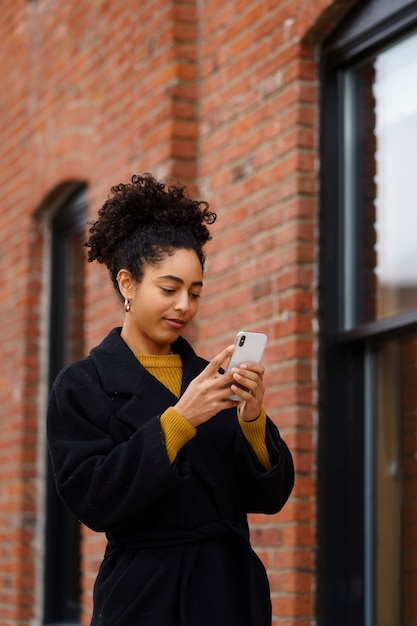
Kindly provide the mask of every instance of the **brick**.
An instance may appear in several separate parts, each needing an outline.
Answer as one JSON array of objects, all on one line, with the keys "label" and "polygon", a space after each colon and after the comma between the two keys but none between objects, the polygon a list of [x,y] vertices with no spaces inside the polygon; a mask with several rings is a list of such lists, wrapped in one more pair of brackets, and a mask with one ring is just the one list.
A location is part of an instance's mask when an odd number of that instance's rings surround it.
[{"label": "brick", "polygon": [[277,596],[272,596],[273,615],[284,617],[291,617],[295,618],[313,616],[314,612],[314,600],[312,594],[283,595]]}]

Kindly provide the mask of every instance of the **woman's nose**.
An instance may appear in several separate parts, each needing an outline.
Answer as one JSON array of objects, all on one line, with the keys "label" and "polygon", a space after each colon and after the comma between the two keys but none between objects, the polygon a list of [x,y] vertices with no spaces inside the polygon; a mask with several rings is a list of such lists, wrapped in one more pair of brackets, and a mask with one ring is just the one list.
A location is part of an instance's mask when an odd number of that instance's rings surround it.
[{"label": "woman's nose", "polygon": [[188,292],[179,292],[176,301],[175,305],[175,309],[179,310],[184,311],[188,310],[189,306],[189,297]]}]

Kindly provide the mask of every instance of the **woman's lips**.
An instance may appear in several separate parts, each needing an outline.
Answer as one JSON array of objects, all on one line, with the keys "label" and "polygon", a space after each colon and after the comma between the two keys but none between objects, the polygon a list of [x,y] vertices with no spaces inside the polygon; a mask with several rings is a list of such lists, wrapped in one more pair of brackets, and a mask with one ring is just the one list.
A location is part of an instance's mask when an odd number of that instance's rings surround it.
[{"label": "woman's lips", "polygon": [[184,320],[176,319],[166,318],[166,322],[173,328],[177,330],[183,328],[186,323]]}]

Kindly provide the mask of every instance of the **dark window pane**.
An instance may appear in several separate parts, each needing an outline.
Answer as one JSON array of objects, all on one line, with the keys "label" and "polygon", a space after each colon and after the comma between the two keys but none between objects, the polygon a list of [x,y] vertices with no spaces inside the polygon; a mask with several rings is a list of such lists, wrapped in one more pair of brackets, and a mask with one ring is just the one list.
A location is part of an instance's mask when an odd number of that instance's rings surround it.
[{"label": "dark window pane", "polygon": [[[49,381],[51,386],[59,371],[68,363],[84,357],[84,306],[85,250],[83,246],[87,216],[87,206],[86,191],[83,189],[58,211],[51,222],[51,280],[49,348]],[[46,531],[44,625],[77,624],[80,616],[80,524],[68,511],[56,493],[50,463],[48,458],[47,512]]]},{"label": "dark window pane", "polygon": [[[417,229],[417,175],[415,149],[417,138],[417,34],[381,52],[378,56],[346,74],[345,91],[346,120],[345,127],[345,205],[346,210],[345,299],[345,326],[351,327],[357,324],[383,319],[417,308],[417,247],[415,240]],[[348,137],[353,131],[354,139]]]},{"label": "dark window pane", "polygon": [[417,623],[417,441],[417,339],[415,335],[399,340],[392,340],[381,345],[378,356],[377,378],[376,457],[376,526],[375,530],[376,544],[376,623],[380,626],[390,626],[394,624],[413,625]]}]

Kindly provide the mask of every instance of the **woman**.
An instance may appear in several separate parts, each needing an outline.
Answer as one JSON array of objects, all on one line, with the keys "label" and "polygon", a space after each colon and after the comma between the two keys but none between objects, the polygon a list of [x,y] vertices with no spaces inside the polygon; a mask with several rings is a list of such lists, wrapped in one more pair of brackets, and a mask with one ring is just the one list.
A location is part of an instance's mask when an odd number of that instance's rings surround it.
[{"label": "woman", "polygon": [[[132,183],[115,186],[90,229],[88,260],[105,264],[126,311],[122,329],[114,329],[88,357],[63,369],[53,386],[48,413],[48,439],[58,493],[75,516],[92,529],[106,532],[108,543],[94,589],[92,626],[270,626],[271,606],[266,571],[249,544],[247,512],[275,513],[283,507],[293,487],[294,471],[290,453],[263,407],[263,366],[247,363],[225,375],[221,369],[234,350],[230,345],[208,363],[197,356],[182,334],[197,312],[203,283],[204,247],[210,236],[207,226],[217,219],[206,203],[190,200],[181,186],[159,184],[151,175],[132,177]],[[227,399],[231,388],[241,401]]]}]

